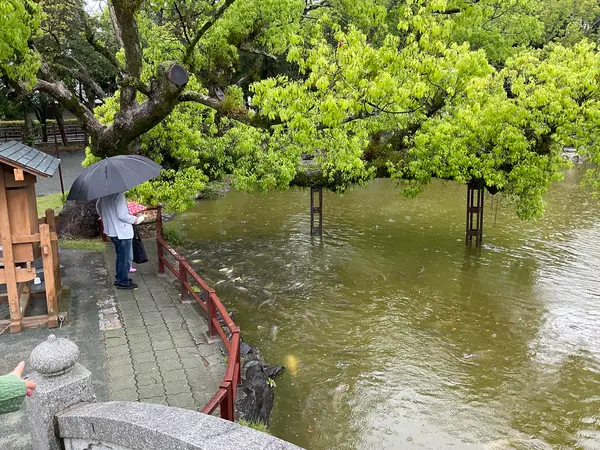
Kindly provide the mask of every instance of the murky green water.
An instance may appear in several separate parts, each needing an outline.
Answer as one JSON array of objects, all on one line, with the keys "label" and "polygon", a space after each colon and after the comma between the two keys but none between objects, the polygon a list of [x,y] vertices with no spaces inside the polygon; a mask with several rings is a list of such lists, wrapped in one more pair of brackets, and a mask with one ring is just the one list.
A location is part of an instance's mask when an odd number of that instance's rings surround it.
[{"label": "murky green water", "polygon": [[309,449],[498,448],[600,448],[600,205],[578,186],[582,171],[573,170],[551,191],[547,216],[534,225],[516,220],[509,205],[487,199],[485,246],[480,252],[464,250],[465,186],[436,182],[416,201],[402,198],[388,181],[378,181],[341,197],[326,192],[323,240],[309,237],[308,191],[297,190],[265,196],[234,193],[219,201],[205,201],[175,222],[197,241],[189,256],[201,273],[211,280],[223,300],[237,313],[245,339],[259,346],[268,361],[288,366],[288,372],[277,381],[277,397],[272,426],[273,434]]}]

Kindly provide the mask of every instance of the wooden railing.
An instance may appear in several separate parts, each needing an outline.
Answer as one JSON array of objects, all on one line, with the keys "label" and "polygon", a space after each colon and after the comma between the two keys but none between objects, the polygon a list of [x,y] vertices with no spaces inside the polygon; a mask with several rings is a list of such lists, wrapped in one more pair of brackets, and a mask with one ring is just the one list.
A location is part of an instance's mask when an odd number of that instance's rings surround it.
[{"label": "wooden railing", "polygon": [[[226,372],[217,392],[200,411],[206,414],[212,414],[219,406],[221,418],[234,421],[235,412],[234,408],[237,388],[240,378],[240,331],[230,316],[215,292],[194,270],[185,259],[181,256],[164,240],[162,232],[162,212],[160,206],[149,210],[156,210],[156,235],[159,269],[159,273],[164,273],[166,267],[179,281],[181,301],[186,302],[190,297],[196,301],[207,314],[209,333],[210,337],[220,337],[228,353],[228,359]],[[224,331],[219,321],[219,317],[225,324],[228,334]],[[169,262],[168,257],[174,258],[174,263]]]},{"label": "wooden railing", "polygon": [[[47,140],[44,142],[41,129],[36,129],[34,139],[35,143],[58,144],[62,145],[62,137],[59,128],[56,124],[48,124],[46,136]],[[15,126],[13,127],[0,127],[0,142],[7,142],[13,140],[24,142],[25,137],[24,127]],[[65,134],[68,142],[71,143],[77,142],[78,143],[87,142],[87,135],[85,131],[81,126],[74,124],[65,124],[64,127]]]}]

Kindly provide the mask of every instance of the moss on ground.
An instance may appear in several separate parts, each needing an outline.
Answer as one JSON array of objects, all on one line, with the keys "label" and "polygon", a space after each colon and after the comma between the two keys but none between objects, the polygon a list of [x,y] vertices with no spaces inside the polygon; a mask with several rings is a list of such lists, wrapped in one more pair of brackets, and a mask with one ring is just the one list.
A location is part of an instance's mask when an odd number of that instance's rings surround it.
[{"label": "moss on ground", "polygon": [[244,419],[240,419],[237,423],[242,426],[244,426],[265,433],[270,434],[270,433],[267,427],[263,422],[259,421],[248,421]]},{"label": "moss on ground", "polygon": [[61,238],[59,241],[59,247],[69,249],[82,250],[103,251],[105,247],[104,242],[100,238],[92,239],[87,239],[79,238],[73,239]]}]

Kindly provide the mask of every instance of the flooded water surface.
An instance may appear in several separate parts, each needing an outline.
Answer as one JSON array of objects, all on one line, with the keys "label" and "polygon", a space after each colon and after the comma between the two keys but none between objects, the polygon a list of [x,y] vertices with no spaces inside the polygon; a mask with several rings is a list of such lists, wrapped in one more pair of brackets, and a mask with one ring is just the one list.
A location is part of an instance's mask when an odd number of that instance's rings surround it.
[{"label": "flooded water surface", "polygon": [[534,224],[517,220],[508,201],[486,196],[484,246],[480,251],[464,249],[466,188],[458,184],[435,182],[417,199],[404,199],[389,180],[379,180],[341,196],[324,192],[324,234],[322,239],[309,235],[309,191],[300,189],[260,196],[232,192],[219,201],[204,201],[174,221],[194,242],[186,251],[195,268],[214,286],[224,303],[235,312],[245,340],[259,347],[268,362],[287,366],[287,372],[277,380],[276,403],[271,426],[272,434],[309,449],[459,449],[463,448],[502,449],[600,448],[600,204],[580,187],[582,170],[573,170],[550,191],[546,216]]}]

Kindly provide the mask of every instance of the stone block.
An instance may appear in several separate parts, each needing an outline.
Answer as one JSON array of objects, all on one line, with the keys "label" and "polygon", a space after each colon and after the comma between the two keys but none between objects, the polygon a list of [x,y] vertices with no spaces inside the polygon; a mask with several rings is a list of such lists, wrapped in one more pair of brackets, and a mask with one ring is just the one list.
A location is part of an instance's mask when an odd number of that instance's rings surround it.
[{"label": "stone block", "polygon": [[105,344],[107,348],[112,347],[117,347],[123,345],[127,345],[127,340],[125,336],[124,335],[121,337],[113,337],[105,339]]},{"label": "stone block", "polygon": [[111,400],[116,401],[138,401],[138,395],[136,390],[127,388],[127,389],[112,392],[111,396]]},{"label": "stone block", "polygon": [[[165,391],[167,395],[167,399],[170,395],[183,394],[187,394],[191,395],[192,394],[191,389],[187,384],[181,383],[170,383],[165,386]],[[178,406],[176,405],[171,405],[174,406]]]},{"label": "stone block", "polygon": [[139,398],[143,400],[153,398],[159,396],[164,396],[165,392],[165,388],[161,382],[156,384],[147,385],[143,386],[139,386],[138,389]]},{"label": "stone block", "polygon": [[112,367],[109,359],[109,372],[111,380],[114,382],[115,379],[126,377],[133,379],[134,375],[133,365],[124,365],[117,367]]},{"label": "stone block", "polygon": [[144,399],[144,402],[148,403],[164,405],[164,406],[168,406],[165,396],[159,396],[151,398],[147,399]]},{"label": "stone block", "polygon": [[149,340],[147,341],[138,341],[130,342],[129,345],[130,348],[132,353],[143,353],[152,352],[153,350],[152,346]]},{"label": "stone block", "polygon": [[167,350],[158,350],[154,351],[155,356],[157,361],[162,361],[175,360],[179,358],[179,357],[178,353],[174,350],[169,349]]},{"label": "stone block", "polygon": [[110,368],[115,368],[123,366],[131,366],[133,362],[132,361],[131,357],[128,355],[123,355],[121,356],[113,357],[108,360],[109,369]]},{"label": "stone block", "polygon": [[158,373],[159,369],[155,361],[149,361],[151,362],[135,363],[134,364],[134,369],[136,376],[137,374]]},{"label": "stone block", "polygon": [[138,387],[161,383],[162,383],[162,377],[160,373],[156,373],[137,374],[135,378],[136,379],[136,383]]},{"label": "stone block", "polygon": [[176,336],[172,338],[174,343],[177,345],[175,346],[184,347],[192,346],[194,347],[197,345],[196,342],[191,335],[186,329],[184,334],[178,331],[177,336]]},{"label": "stone block", "polygon": [[184,369],[198,368],[205,367],[205,361],[199,356],[191,356],[193,357],[181,358],[180,360],[182,365]]},{"label": "stone block", "polygon": [[[154,403],[162,402],[162,397],[158,396],[146,402],[113,402],[83,405],[64,412],[56,416],[61,436],[70,441],[71,450],[84,450],[90,448],[101,450],[111,449],[156,450],[176,449],[199,450],[235,449],[254,450],[298,450],[298,447],[269,435],[216,417],[185,409],[174,408]],[[182,396],[180,401],[182,405],[190,401]],[[74,441],[77,446],[73,447]]]},{"label": "stone block", "polygon": [[160,369],[161,373],[163,373],[175,370],[182,370],[183,366],[181,362],[177,359],[170,359],[168,360],[158,360],[158,365]]},{"label": "stone block", "polygon": [[132,352],[131,357],[132,361],[134,362],[134,366],[137,364],[147,362],[155,362],[155,357],[153,352],[149,351],[150,352]]},{"label": "stone block", "polygon": [[169,338],[168,339],[158,340],[153,340],[152,344],[154,351],[167,350],[175,350],[175,346],[173,342],[171,341],[169,336]]},{"label": "stone block", "polygon": [[106,350],[107,355],[109,359],[113,357],[126,356],[128,356],[130,352],[129,347],[126,345],[118,345],[120,346],[112,347],[108,347]]},{"label": "stone block", "polygon": [[131,390],[136,391],[136,382],[134,377],[132,373],[132,375],[127,375],[120,377],[111,378],[111,390],[114,392],[124,390]]},{"label": "stone block", "polygon": [[169,406],[181,408],[191,409],[195,409],[196,405],[191,393],[180,393],[182,394],[168,395],[166,396],[167,402]]},{"label": "stone block", "polygon": [[151,317],[147,318],[143,318],[145,324],[147,328],[157,326],[163,326],[165,330],[167,329],[165,325],[165,323],[161,317]]},{"label": "stone block", "polygon": [[162,377],[165,384],[169,384],[169,383],[181,381],[182,382],[187,382],[187,378],[184,370],[182,369],[175,369],[177,370],[173,370],[162,372],[161,370]]},{"label": "stone block", "polygon": [[148,334],[146,329],[144,325],[132,326],[125,325],[125,330],[128,337],[135,335],[142,334],[147,336]]},{"label": "stone block", "polygon": [[26,407],[31,426],[31,441],[35,449],[52,450],[61,450],[61,444],[56,435],[54,417],[58,412],[81,402],[92,402],[96,400],[91,382],[91,373],[77,362],[79,350],[75,344],[66,339],[58,339],[52,334],[32,351],[29,364],[35,371],[28,376],[37,383],[37,388],[34,396],[26,398]]},{"label": "stone block", "polygon": [[[142,345],[151,344],[151,342],[149,336],[141,334],[137,335],[133,335],[129,337],[128,341],[128,345],[131,347],[137,345]],[[151,349],[147,351],[152,351]]]}]

